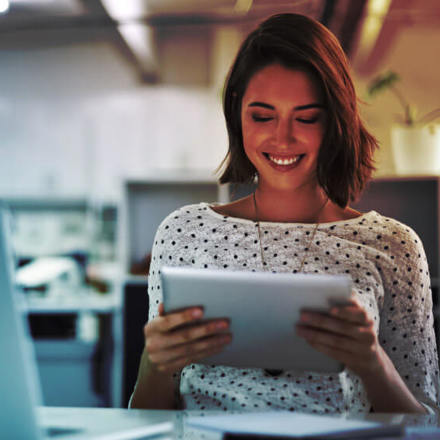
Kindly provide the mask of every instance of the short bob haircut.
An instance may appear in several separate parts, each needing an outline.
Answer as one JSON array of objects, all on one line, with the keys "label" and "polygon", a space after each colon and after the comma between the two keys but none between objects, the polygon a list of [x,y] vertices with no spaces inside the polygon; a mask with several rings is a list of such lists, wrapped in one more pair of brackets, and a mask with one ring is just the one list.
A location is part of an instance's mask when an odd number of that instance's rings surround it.
[{"label": "short bob haircut", "polygon": [[246,156],[243,145],[241,118],[241,103],[248,84],[253,75],[266,66],[273,64],[279,64],[287,68],[304,69],[316,77],[322,89],[327,116],[327,129],[318,155],[317,178],[320,185],[332,201],[344,209],[350,201],[355,201],[360,195],[375,168],[373,164],[373,154],[378,145],[376,140],[365,128],[358,113],[356,93],[350,76],[348,62],[343,50],[337,39],[328,29],[318,22],[303,15],[287,13],[274,15],[260,24],[243,42],[230,71],[224,88],[223,105],[229,139],[229,150],[220,167],[221,172],[220,183],[241,183],[252,182],[257,175],[256,169]]}]

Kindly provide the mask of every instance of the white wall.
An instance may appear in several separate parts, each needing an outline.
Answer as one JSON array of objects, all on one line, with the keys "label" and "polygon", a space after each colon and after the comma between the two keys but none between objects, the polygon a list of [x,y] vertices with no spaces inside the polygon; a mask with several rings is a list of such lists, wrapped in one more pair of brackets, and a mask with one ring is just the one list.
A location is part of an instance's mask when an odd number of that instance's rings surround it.
[{"label": "white wall", "polygon": [[93,187],[99,191],[117,198],[120,180],[124,177],[141,178],[160,170],[181,169],[193,169],[213,171],[223,158],[227,140],[219,98],[208,89],[189,89],[164,87],[144,88],[134,92],[118,93],[88,103],[87,113],[89,117],[94,154]]},{"label": "white wall", "polygon": [[[0,196],[91,196],[112,200],[119,199],[119,181],[125,177],[141,177],[153,170],[183,167],[212,170],[219,164],[226,151],[226,136],[218,91],[205,87],[165,87],[141,86],[129,64],[110,44],[98,40],[79,44],[17,45],[11,50],[4,42],[0,46]],[[56,41],[55,34],[51,41]]]}]

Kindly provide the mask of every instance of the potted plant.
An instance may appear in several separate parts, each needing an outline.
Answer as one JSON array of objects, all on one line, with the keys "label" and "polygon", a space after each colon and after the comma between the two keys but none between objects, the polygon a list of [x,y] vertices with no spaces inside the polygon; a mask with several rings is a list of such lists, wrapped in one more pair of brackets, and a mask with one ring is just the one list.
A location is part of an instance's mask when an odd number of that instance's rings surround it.
[{"label": "potted plant", "polygon": [[416,108],[407,101],[395,84],[401,79],[395,72],[389,71],[378,76],[371,81],[367,91],[369,96],[373,97],[382,92],[388,89],[397,98],[403,109],[403,114],[398,116],[398,123],[393,125],[391,132],[391,140],[396,172],[399,174],[410,175],[440,174],[440,125],[435,123],[435,120],[440,117],[440,108],[435,109],[419,117]]}]

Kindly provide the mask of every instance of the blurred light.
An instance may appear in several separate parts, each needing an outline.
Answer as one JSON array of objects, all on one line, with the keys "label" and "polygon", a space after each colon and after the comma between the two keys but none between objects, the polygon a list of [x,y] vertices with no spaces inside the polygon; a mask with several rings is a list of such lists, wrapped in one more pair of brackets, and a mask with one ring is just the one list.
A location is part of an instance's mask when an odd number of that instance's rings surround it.
[{"label": "blurred light", "polygon": [[253,0],[236,0],[236,2],[234,6],[234,11],[238,13],[243,13],[245,14],[249,12],[251,8],[252,8]]},{"label": "blurred light", "polygon": [[148,12],[148,7],[145,1],[139,0],[102,0],[102,3],[110,16],[114,19],[118,21],[122,21],[126,20],[135,19],[145,16]]},{"label": "blurred light", "polygon": [[384,16],[387,12],[389,8],[390,4],[390,0],[371,0],[368,4],[368,10],[369,14],[380,16],[380,17]]},{"label": "blurred light", "polygon": [[142,22],[142,18],[146,17],[148,13],[148,6],[144,0],[101,0],[104,7],[112,18],[119,23],[117,27],[119,32],[133,53],[141,67],[144,74],[154,76],[157,69],[157,65],[154,48],[153,39],[153,29],[149,26],[145,26]]},{"label": "blurred light", "polygon": [[118,25],[118,30],[123,38],[134,54],[144,73],[154,75],[157,69],[157,65],[153,42],[153,31],[151,27],[145,26],[143,24],[131,23]]},{"label": "blurred light", "polygon": [[0,0],[0,14],[7,13],[9,9],[10,5],[9,0]]},{"label": "blurred light", "polygon": [[391,0],[369,0],[367,7],[367,14],[363,26],[360,37],[358,53],[356,59],[361,62],[365,61],[371,53],[375,45],[383,26],[383,23],[390,7]]}]

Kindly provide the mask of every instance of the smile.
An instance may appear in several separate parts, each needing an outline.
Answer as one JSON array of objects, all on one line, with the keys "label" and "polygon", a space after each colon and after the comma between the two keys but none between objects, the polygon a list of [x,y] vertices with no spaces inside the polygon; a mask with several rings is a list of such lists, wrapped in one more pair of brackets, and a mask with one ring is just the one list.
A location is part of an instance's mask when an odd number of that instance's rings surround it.
[{"label": "smile", "polygon": [[269,161],[278,166],[290,166],[296,164],[301,160],[304,155],[305,154],[301,154],[292,156],[278,156],[267,153],[263,153],[264,155]]},{"label": "smile", "polygon": [[300,157],[300,155],[289,158],[285,158],[277,157],[270,155],[269,154],[269,159],[279,165],[290,165],[298,161]]}]

